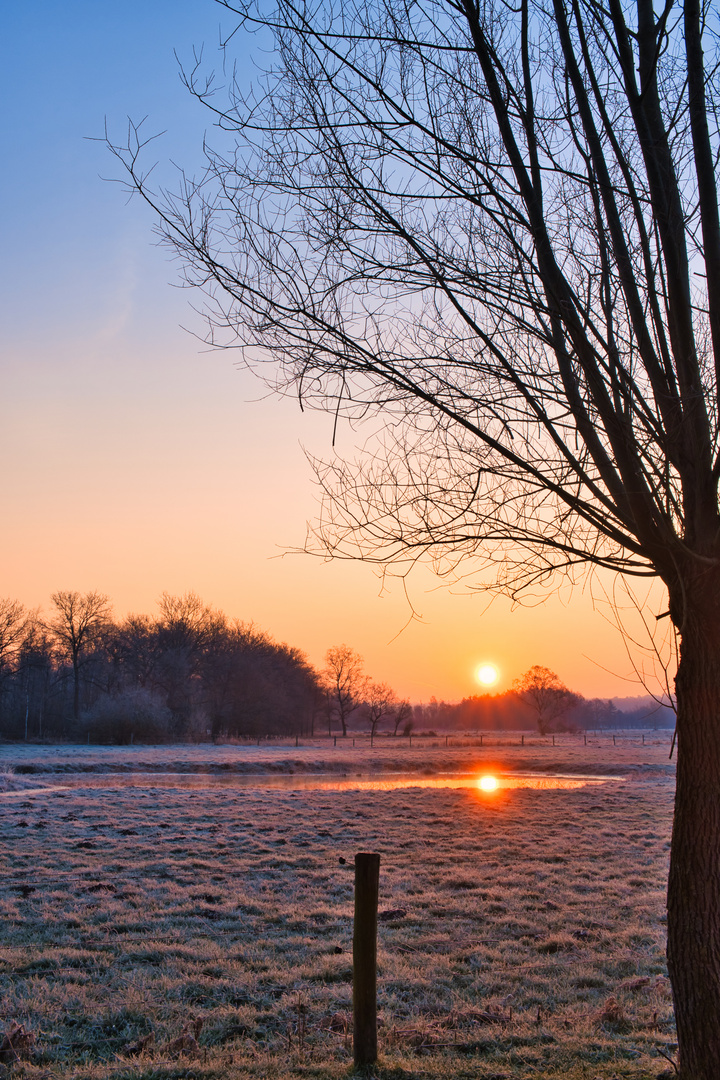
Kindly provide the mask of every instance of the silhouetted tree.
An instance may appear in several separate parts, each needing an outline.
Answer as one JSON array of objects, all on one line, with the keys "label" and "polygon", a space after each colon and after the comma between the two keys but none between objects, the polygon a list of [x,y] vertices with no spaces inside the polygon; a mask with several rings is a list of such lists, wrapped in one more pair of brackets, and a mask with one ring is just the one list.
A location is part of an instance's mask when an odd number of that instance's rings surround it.
[{"label": "silhouetted tree", "polygon": [[396,703],[397,704],[392,715],[393,731],[393,735],[397,736],[399,729],[412,719],[413,712],[411,704],[406,698]]},{"label": "silhouetted tree", "polygon": [[119,687],[134,686],[144,688],[153,686],[153,675],[158,658],[157,623],[148,615],[129,614],[116,628],[109,642],[111,661],[114,666]]},{"label": "silhouetted tree", "polygon": [[519,700],[531,708],[535,717],[539,733],[546,736],[551,729],[552,725],[580,703],[580,697],[566,687],[555,673],[543,666],[535,665],[522,676],[513,682],[513,691]]},{"label": "silhouetted tree", "polygon": [[154,628],[155,661],[153,669],[153,683],[162,689],[173,718],[173,736],[182,738],[189,733],[194,721],[202,710],[202,668],[208,653],[221,646],[227,626],[227,618],[191,591],[178,597],[163,592],[158,603],[159,615]]},{"label": "silhouetted tree", "polygon": [[15,730],[17,737],[42,737],[45,730],[54,719],[52,710],[53,690],[56,680],[56,666],[53,648],[47,631],[40,618],[33,618],[28,625],[28,631],[19,648],[14,683],[16,710]]},{"label": "silhouetted tree", "polygon": [[20,601],[7,598],[0,598],[0,670],[15,659],[23,641],[27,635],[32,619],[31,615]]},{"label": "silhouetted tree", "polygon": [[366,687],[364,704],[366,717],[370,725],[371,737],[374,737],[380,724],[385,720],[389,720],[398,710],[398,701],[397,696],[390,686],[384,683],[371,683]]},{"label": "silhouetted tree", "polygon": [[348,720],[361,704],[368,682],[363,670],[363,658],[350,647],[344,644],[329,648],[326,654],[326,664],[321,674],[327,700],[329,730],[331,730],[332,719],[336,718],[341,726],[343,736],[347,735]]},{"label": "silhouetted tree", "polygon": [[213,738],[223,735],[240,736],[298,734],[311,731],[320,696],[319,679],[300,651],[287,645],[277,643],[251,625],[236,623],[229,627],[223,640],[207,654],[202,671],[204,698],[211,721]]},{"label": "silhouetted tree", "polygon": [[94,640],[109,621],[111,607],[109,598],[103,594],[93,591],[83,594],[76,591],[58,591],[52,595],[51,599],[57,614],[47,623],[46,628],[55,640],[62,653],[67,657],[72,667],[73,687],[73,702],[72,711],[73,719],[77,720],[79,716],[80,694],[80,671],[83,660]]},{"label": "silhouetted tree", "polygon": [[720,1059],[720,661],[720,400],[720,220],[716,171],[720,113],[719,49],[710,0],[607,0],[430,1],[414,6],[395,0],[224,2],[246,27],[275,35],[277,50],[264,84],[248,95],[232,76],[222,98],[211,80],[191,71],[187,85],[214,111],[227,143],[207,153],[207,171],[196,184],[185,178],[179,198],[152,195],[139,169],[139,139],[121,151],[133,184],[156,206],[165,233],[187,265],[187,277],[214,296],[213,340],[250,347],[252,360],[276,362],[272,383],[339,417],[383,416],[388,422],[363,461],[317,466],[327,502],[317,537],[328,552],[373,560],[412,562],[425,550],[447,571],[471,554],[495,563],[499,579],[512,593],[588,564],[663,579],[681,642],[677,687],[678,771],[668,896],[668,958],[677,1020],[680,1077],[714,1080]]},{"label": "silhouetted tree", "polygon": [[[23,644],[29,635],[32,618],[22,603],[16,600],[8,598],[0,598],[0,706],[2,706],[6,685],[6,680],[16,672],[18,656]],[[5,726],[3,722],[0,726],[0,731],[4,730]]]}]

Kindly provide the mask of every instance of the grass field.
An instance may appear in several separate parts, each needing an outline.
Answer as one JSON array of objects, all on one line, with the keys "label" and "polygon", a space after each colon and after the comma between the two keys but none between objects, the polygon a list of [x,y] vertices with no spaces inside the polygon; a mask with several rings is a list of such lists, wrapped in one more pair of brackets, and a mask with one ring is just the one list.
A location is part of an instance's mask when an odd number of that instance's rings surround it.
[{"label": "grass field", "polygon": [[[379,1078],[647,1078],[667,1070],[674,1051],[672,1009],[664,957],[664,901],[673,789],[667,737],[647,745],[549,745],[362,750],[322,747],[256,749],[224,747],[98,748],[1,747],[0,768],[15,770],[0,782],[1,1038],[10,1032],[19,1060],[0,1041],[0,1068],[30,1078],[164,1078],[347,1077],[351,1072],[351,983],[353,855],[362,849],[381,852],[379,958],[380,1062],[372,1074]],[[391,777],[401,766],[418,774],[505,769],[618,775],[618,781],[572,790],[504,790],[484,795],[476,789],[294,790],[216,784],[218,772],[326,773]],[[120,770],[144,770],[143,787],[124,786]]]}]

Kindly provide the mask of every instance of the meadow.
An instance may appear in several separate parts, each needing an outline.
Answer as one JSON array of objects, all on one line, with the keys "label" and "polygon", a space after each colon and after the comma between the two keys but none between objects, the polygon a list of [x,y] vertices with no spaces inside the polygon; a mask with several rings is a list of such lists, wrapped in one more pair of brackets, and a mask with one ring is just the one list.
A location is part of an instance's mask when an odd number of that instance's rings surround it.
[{"label": "meadow", "polygon": [[[665,962],[664,901],[674,782],[666,736],[612,746],[610,740],[517,746],[518,739],[477,746],[358,749],[323,747],[0,747],[0,920],[0,1070],[33,1080],[67,1077],[115,1080],[305,1077],[332,1080],[352,1074],[351,975],[354,853],[366,849],[381,853],[379,956],[380,1061],[371,1074],[380,1080],[531,1077],[603,1080],[671,1075],[675,1033]],[[514,770],[617,776],[604,784],[567,790],[505,789],[392,787],[399,769],[420,776]],[[263,787],[263,774],[338,777],[336,788]],[[386,779],[387,790],[353,790],[353,777],[369,775]],[[252,787],[226,782],[233,774],[256,774]]]}]

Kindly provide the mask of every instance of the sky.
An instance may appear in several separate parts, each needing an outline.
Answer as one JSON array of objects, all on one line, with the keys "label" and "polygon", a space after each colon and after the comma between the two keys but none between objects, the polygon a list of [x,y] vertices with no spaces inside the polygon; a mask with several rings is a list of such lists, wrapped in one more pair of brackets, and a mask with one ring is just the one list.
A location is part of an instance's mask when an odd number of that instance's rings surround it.
[{"label": "sky", "polygon": [[[551,668],[572,688],[592,697],[644,694],[603,598],[613,581],[563,589],[528,608],[442,583],[427,569],[412,573],[408,586],[412,609],[400,581],[381,580],[371,566],[296,554],[316,511],[316,492],[305,452],[331,456],[332,419],[269,396],[231,352],[213,352],[203,343],[202,296],[179,286],[179,269],[153,235],[151,214],[115,182],[119,169],[101,140],[106,126],[112,138],[122,142],[129,117],[162,136],[153,146],[162,179],[173,179],[173,161],[197,169],[208,118],[180,83],[177,57],[187,62],[201,45],[208,65],[217,63],[220,28],[229,29],[228,14],[210,0],[126,0],[120,3],[41,0],[4,6],[0,28],[5,45],[1,134],[5,163],[0,180],[4,222],[0,276],[0,441],[4,529],[0,530],[0,594],[48,609],[50,593],[59,589],[98,590],[111,596],[117,616],[154,610],[159,594],[194,591],[209,603],[300,649],[319,667],[328,647],[346,642],[364,656],[367,674],[414,701],[455,700],[480,691],[474,672],[483,662],[496,665],[500,691],[534,663]],[[250,72],[260,41],[237,37],[237,47]],[[649,623],[664,608],[660,594],[651,598]],[[631,628],[641,645],[647,643],[637,618]]]}]

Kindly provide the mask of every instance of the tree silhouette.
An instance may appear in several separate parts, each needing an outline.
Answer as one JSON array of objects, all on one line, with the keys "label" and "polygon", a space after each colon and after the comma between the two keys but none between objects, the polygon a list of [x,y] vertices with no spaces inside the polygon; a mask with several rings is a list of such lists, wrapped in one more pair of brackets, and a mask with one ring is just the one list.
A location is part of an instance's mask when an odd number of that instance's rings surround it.
[{"label": "tree silhouette", "polygon": [[0,678],[5,667],[17,654],[23,642],[29,633],[34,614],[29,612],[21,602],[10,598],[0,598]]},{"label": "tree silhouette", "polygon": [[[377,683],[371,682],[365,689],[365,713],[370,726],[371,738],[375,737],[379,725],[386,719],[392,719],[400,710],[400,705],[397,696],[390,686],[384,683]],[[395,734],[397,730],[398,721],[395,730]]]},{"label": "tree silhouette", "polygon": [[522,676],[514,681],[512,688],[515,695],[534,712],[539,733],[545,736],[551,729],[552,724],[568,712],[572,707],[580,702],[579,696],[565,686],[554,672],[543,666],[535,665]]},{"label": "tree silhouette", "polygon": [[51,599],[56,612],[55,617],[48,622],[46,627],[71,663],[73,675],[73,717],[76,721],[79,716],[80,694],[80,671],[84,655],[96,637],[109,620],[111,611],[110,599],[105,595],[95,591],[82,594],[76,591],[61,590],[52,594]]},{"label": "tree silhouette", "polygon": [[407,566],[426,553],[447,573],[470,556],[495,566],[499,583],[514,594],[590,565],[662,578],[681,643],[677,688],[678,772],[668,897],[668,959],[676,1009],[680,1077],[711,1080],[720,1060],[720,576],[718,377],[720,373],[720,223],[716,174],[718,147],[718,42],[709,1],[595,0],[430,0],[421,6],[386,0],[227,2],[244,29],[275,34],[273,68],[253,91],[231,76],[224,94],[198,68],[185,74],[189,88],[214,112],[220,132],[204,175],[174,195],[150,190],[142,169],[142,135],[131,127],[129,145],[116,148],[135,187],[154,205],[164,234],[209,298],[212,342],[245,349],[250,363],[269,362],[272,384],[352,422],[379,415],[386,421],[359,460],[316,465],[326,501],[316,537],[324,551]]},{"label": "tree silhouette", "polygon": [[363,658],[349,646],[342,644],[329,648],[326,654],[326,664],[321,676],[327,699],[329,726],[334,716],[340,722],[343,737],[347,736],[348,719],[357,710],[361,703],[369,681],[363,671]]}]

